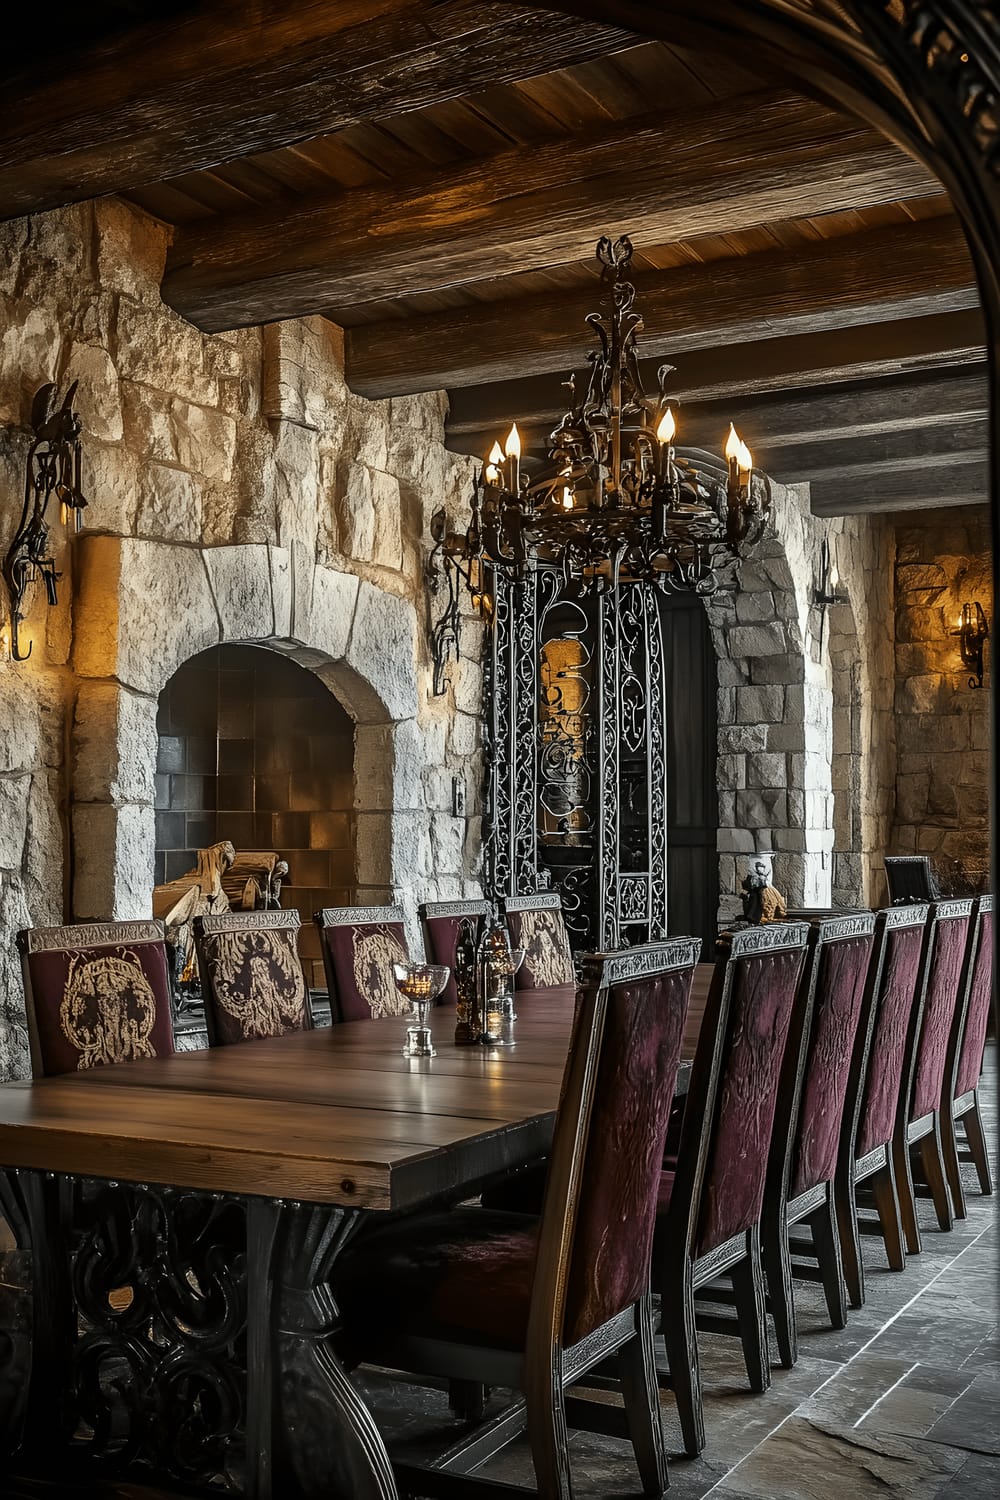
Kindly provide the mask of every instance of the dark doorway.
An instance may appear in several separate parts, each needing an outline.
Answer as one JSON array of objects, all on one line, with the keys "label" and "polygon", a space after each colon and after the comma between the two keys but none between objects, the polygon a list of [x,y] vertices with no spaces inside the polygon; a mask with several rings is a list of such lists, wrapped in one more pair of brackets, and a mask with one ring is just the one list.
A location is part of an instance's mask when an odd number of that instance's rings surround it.
[{"label": "dark doorway", "polygon": [[717,929],[719,890],[717,841],[718,825],[718,800],[715,773],[717,750],[716,658],[703,603],[696,595],[661,596],[661,613],[666,684],[667,764],[668,921],[670,934],[701,936],[706,960],[712,956]]}]

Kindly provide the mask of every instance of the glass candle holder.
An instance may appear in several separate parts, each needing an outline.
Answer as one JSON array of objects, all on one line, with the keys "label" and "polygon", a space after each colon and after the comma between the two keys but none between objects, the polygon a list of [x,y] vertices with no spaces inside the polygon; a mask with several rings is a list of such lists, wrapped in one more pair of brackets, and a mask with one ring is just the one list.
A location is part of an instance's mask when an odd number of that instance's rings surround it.
[{"label": "glass candle holder", "polygon": [[435,1055],[430,1028],[427,1024],[426,1015],[428,1007],[440,995],[446,984],[451,971],[447,966],[420,964],[393,964],[393,977],[397,988],[413,1005],[417,1014],[417,1024],[408,1026],[403,1051],[405,1057],[431,1057]]}]

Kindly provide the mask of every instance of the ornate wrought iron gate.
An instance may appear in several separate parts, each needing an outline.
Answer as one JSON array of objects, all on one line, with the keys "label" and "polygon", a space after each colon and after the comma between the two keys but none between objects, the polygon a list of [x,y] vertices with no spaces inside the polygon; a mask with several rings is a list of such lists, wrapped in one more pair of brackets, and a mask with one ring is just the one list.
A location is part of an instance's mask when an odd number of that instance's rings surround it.
[{"label": "ornate wrought iron gate", "polygon": [[575,948],[606,948],[663,937],[667,933],[666,688],[657,591],[644,583],[623,583],[604,592],[582,592],[553,569],[530,570],[520,584],[497,574],[486,681],[486,797],[485,878],[488,888],[502,895],[552,886],[560,891]]}]

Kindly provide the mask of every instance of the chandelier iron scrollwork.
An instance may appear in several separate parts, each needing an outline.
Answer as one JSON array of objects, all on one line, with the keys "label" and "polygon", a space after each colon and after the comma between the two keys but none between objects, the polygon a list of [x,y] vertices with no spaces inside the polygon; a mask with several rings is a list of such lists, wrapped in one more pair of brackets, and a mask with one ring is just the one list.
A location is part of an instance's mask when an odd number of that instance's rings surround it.
[{"label": "chandelier iron scrollwork", "polygon": [[583,394],[570,376],[571,407],[549,437],[549,462],[537,476],[522,466],[521,439],[515,422],[502,449],[497,442],[475,479],[469,523],[464,533],[449,531],[443,510],[434,516],[428,574],[433,593],[447,592],[432,634],[436,692],[444,692],[444,667],[450,655],[458,655],[460,580],[484,619],[493,609],[492,577],[499,571],[518,584],[533,570],[554,569],[579,590],[603,592],[626,582],[645,582],[667,591],[715,592],[719,571],[762,536],[771,510],[767,477],[754,470],[752,456],[731,425],[725,463],[697,450],[678,451],[674,446],[677,424],[667,382],[675,366],[660,366],[657,398],[646,396],[638,363],[637,341],[643,327],[630,274],[634,247],[626,237],[600,239],[596,252],[609,305],[606,313],[591,313],[586,320],[597,337]]}]

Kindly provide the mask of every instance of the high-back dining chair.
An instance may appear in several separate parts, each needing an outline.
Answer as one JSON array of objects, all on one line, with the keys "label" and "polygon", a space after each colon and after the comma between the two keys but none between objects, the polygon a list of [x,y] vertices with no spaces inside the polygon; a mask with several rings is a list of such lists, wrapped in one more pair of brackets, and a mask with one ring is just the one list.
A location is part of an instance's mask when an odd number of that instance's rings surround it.
[{"label": "high-back dining chair", "polygon": [[403,1015],[410,1009],[409,1003],[395,986],[392,970],[393,963],[406,963],[410,961],[406,943],[403,906],[394,905],[326,908],[315,913],[314,920],[319,928],[333,1022]]},{"label": "high-back dining chair", "polygon": [[890,1269],[903,1271],[906,1264],[892,1143],[901,1089],[910,1076],[915,1014],[922,1009],[929,906],[909,904],[876,912],[875,949],[858,1030],[842,1124],[842,1136],[834,1188],[841,1256],[849,1304],[854,1309],[864,1302],[864,1271],[860,1249],[857,1195],[859,1188],[872,1194]]},{"label": "high-back dining chair", "polygon": [[885,856],[884,861],[890,904],[904,904],[909,902],[926,903],[941,899],[941,894],[931,861],[927,855]]},{"label": "high-back dining chair", "polygon": [[294,910],[275,909],[203,915],[194,920],[194,932],[209,1044],[215,1047],[307,1029],[312,1026],[308,995],[297,949],[300,915]]},{"label": "high-back dining chair", "polygon": [[539,893],[532,895],[506,897],[503,902],[504,915],[512,947],[525,949],[525,958],[515,977],[517,989],[543,989],[575,984],[576,975],[568,934],[563,916],[561,898],[558,893]]},{"label": "high-back dining chair", "polygon": [[[738,1326],[751,1389],[763,1392],[770,1382],[759,1226],[783,1061],[796,1000],[805,979],[809,929],[806,923],[782,923],[722,934],[685,1104],[675,1169],[663,1171],[652,1268],[652,1289],[660,1294],[660,1320],[670,1372],[662,1381],[674,1391],[687,1454],[695,1457],[706,1445],[696,1329],[695,1293],[723,1273],[732,1278]],[[733,1333],[733,1319],[701,1314],[696,1325],[712,1332]]]},{"label": "high-back dining chair", "polygon": [[913,1182],[914,1168],[930,1189],[940,1229],[951,1229],[953,1222],[951,1200],[945,1174],[940,1119],[949,1042],[960,998],[972,925],[972,897],[935,902],[930,909],[923,1010],[912,1021],[913,1062],[911,1081],[901,1093],[893,1142],[897,1185],[905,1243],[908,1253],[920,1253],[921,1244]]},{"label": "high-back dining chair", "polygon": [[[978,1091],[993,993],[993,898],[990,893],[977,898],[971,939],[967,949],[966,974],[953,1028],[945,1071],[940,1121],[944,1159],[956,1218],[966,1217],[965,1195],[960,1172],[960,1159],[969,1159],[975,1164],[981,1192],[989,1196],[994,1189],[979,1104]],[[959,1153],[957,1129],[959,1123],[963,1125],[968,1153]]]},{"label": "high-back dining chair", "polygon": [[163,922],[150,920],[86,923],[23,930],[17,934],[24,981],[33,1075],[39,1077],[87,1069],[97,1066],[173,1054],[170,992]]},{"label": "high-back dining chair", "polygon": [[[852,1063],[875,942],[876,914],[868,912],[816,921],[811,928],[808,981],[801,986],[791,1025],[775,1121],[762,1216],[762,1249],[771,1311],[781,1364],[790,1369],[798,1355],[792,1278],[821,1279],[832,1328],[844,1328],[847,1314],[836,1214],[834,1186]],[[792,1225],[807,1224],[812,1240],[794,1251],[809,1258],[793,1262],[788,1235]]]},{"label": "high-back dining chair", "polygon": [[478,943],[482,925],[489,913],[490,907],[488,901],[471,899],[446,902],[431,902],[419,904],[418,909],[428,963],[447,966],[451,971],[441,998],[444,1003],[457,1004],[454,969],[459,928],[464,920],[472,921]]},{"label": "high-back dining chair", "polygon": [[[523,1390],[538,1494],[548,1500],[570,1500],[567,1424],[586,1425],[586,1401],[566,1403],[565,1388],[598,1363],[616,1355],[625,1405],[617,1435],[630,1436],[646,1496],[661,1496],[667,1485],[667,1467],[652,1360],[649,1266],[663,1147],[699,942],[685,939],[595,957],[586,964],[587,980],[574,1022],[540,1216],[462,1207],[445,1214],[391,1220],[362,1231],[338,1260],[334,1290],[350,1343],[357,1358],[420,1374],[462,1378]],[[424,1495],[419,1478],[399,1473],[401,1489]],[[602,1431],[614,1418],[604,1406]],[[456,1496],[462,1477],[453,1471]]]}]

